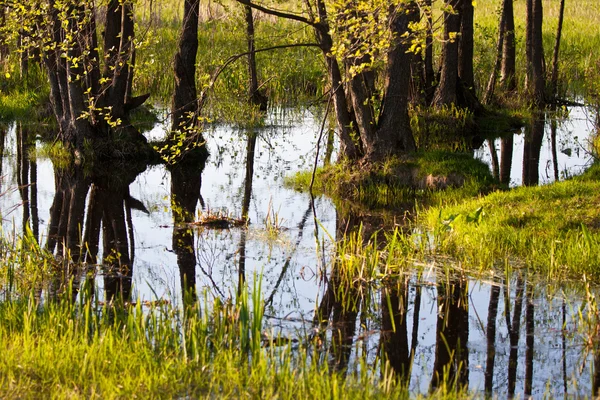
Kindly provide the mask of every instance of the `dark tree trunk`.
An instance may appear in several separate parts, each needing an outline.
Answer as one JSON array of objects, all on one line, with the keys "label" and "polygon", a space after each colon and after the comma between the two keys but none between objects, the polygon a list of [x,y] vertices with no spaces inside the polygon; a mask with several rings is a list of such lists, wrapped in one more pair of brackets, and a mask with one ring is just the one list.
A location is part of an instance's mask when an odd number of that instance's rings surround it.
[{"label": "dark tree trunk", "polygon": [[458,75],[463,86],[475,96],[474,66],[473,68],[474,44],[474,11],[473,2],[470,0],[464,0],[462,9],[459,46],[459,68]]},{"label": "dark tree trunk", "polygon": [[502,13],[503,28],[502,31],[504,32],[502,50],[502,59],[500,77],[500,83],[503,88],[508,91],[512,91],[516,89],[516,58],[515,35],[515,28],[514,17],[513,0],[503,0]]},{"label": "dark tree trunk", "polygon": [[458,71],[459,65],[459,37],[451,38],[451,35],[460,32],[461,26],[462,12],[464,0],[445,0],[445,6],[453,8],[454,12],[444,12],[444,41],[442,49],[442,61],[440,79],[433,100],[432,105],[436,107],[446,106],[452,104],[457,104]]},{"label": "dark tree trunk", "polygon": [[425,87],[426,101],[428,105],[433,100],[435,75],[433,65],[433,29],[432,0],[425,0],[427,23],[425,43],[426,46],[425,51],[424,67]]},{"label": "dark tree trunk", "polygon": [[552,71],[551,80],[551,84],[552,96],[556,96],[558,87],[558,68],[559,52],[562,33],[562,29],[564,17],[565,0],[561,0],[560,5],[559,17],[558,22],[556,38],[553,54]]},{"label": "dark tree trunk", "polygon": [[542,106],[545,102],[545,93],[544,60],[542,32],[543,16],[542,0],[527,0],[527,33],[526,38],[527,73],[527,89],[532,103],[537,106]]},{"label": "dark tree trunk", "polygon": [[372,151],[367,152],[367,156],[372,155],[376,156],[412,152],[417,148],[412,134],[408,112],[408,103],[411,63],[412,56],[406,52],[409,46],[404,40],[400,39],[409,29],[409,24],[417,19],[418,13],[416,6],[413,2],[407,10],[403,10],[392,13],[392,18],[390,22],[391,30],[397,39],[388,56],[388,62],[385,76],[383,104],[374,146]]},{"label": "dark tree trunk", "polygon": [[268,99],[263,93],[259,91],[258,75],[257,71],[255,47],[255,35],[254,22],[252,8],[248,6],[244,6],[244,10],[246,23],[246,31],[248,50],[248,61],[249,83],[249,98],[253,105],[257,105],[261,111],[266,111],[267,107]]},{"label": "dark tree trunk", "polygon": [[172,130],[184,132],[187,131],[193,134],[195,130],[199,129],[198,118],[198,106],[197,93],[195,81],[195,71],[196,59],[198,48],[198,34],[199,0],[186,0],[184,4],[184,16],[181,34],[178,46],[178,51],[175,57],[174,63],[175,81],[175,89],[172,102]]}]

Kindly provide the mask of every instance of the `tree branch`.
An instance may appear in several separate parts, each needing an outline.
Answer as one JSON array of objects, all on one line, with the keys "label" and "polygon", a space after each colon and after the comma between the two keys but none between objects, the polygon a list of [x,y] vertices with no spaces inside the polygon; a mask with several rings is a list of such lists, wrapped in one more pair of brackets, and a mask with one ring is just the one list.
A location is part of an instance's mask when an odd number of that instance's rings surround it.
[{"label": "tree branch", "polygon": [[282,18],[293,20],[307,24],[314,27],[316,26],[316,23],[306,18],[299,15],[271,9],[265,7],[251,2],[250,0],[236,0],[237,2],[242,4],[253,8],[264,13]]},{"label": "tree branch", "polygon": [[[199,104],[198,111],[202,110],[207,97],[208,93],[214,86],[218,78],[223,71],[231,64],[241,58],[247,56],[251,52],[243,52],[230,57],[214,72],[208,85],[205,89],[203,89],[199,97]],[[320,47],[320,45],[316,43],[298,43],[296,44],[292,44],[278,45],[265,48],[259,49],[254,50],[254,53],[269,51],[279,49],[297,47]],[[235,0],[243,3],[246,0]]]}]

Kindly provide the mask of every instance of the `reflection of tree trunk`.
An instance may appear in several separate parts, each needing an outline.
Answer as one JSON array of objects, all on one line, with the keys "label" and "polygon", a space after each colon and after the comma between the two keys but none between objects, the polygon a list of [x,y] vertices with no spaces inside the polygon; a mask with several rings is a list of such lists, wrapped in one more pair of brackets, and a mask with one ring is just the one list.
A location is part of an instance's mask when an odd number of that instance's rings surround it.
[{"label": "reflection of tree trunk", "polygon": [[195,270],[197,261],[195,253],[194,234],[187,224],[194,221],[197,204],[200,198],[201,182],[201,175],[204,168],[203,162],[201,166],[177,165],[171,169],[171,200],[174,223],[172,241],[172,245],[177,257],[177,262],[179,269],[184,305],[191,306],[197,304],[196,283],[196,275]]},{"label": "reflection of tree trunk", "polygon": [[485,382],[484,386],[486,395],[491,397],[493,393],[493,381],[494,373],[496,337],[496,320],[498,309],[500,293],[500,287],[497,285],[492,285],[491,289],[489,306],[488,309],[488,317],[486,333],[487,343],[487,356],[485,374]]},{"label": "reflection of tree trunk", "polygon": [[539,162],[540,154],[544,133],[545,119],[543,117],[534,119],[529,129],[526,129],[523,153],[523,185],[528,186],[534,186],[539,184]]},{"label": "reflection of tree trunk", "polygon": [[496,150],[495,144],[493,139],[487,139],[487,142],[491,157],[492,165],[492,172],[493,176],[495,179],[499,179],[499,163],[498,156]]},{"label": "reflection of tree trunk", "polygon": [[23,125],[19,121],[17,131],[17,164],[18,168],[17,179],[18,187],[22,202],[22,210],[23,214],[22,219],[22,234],[25,236],[27,232],[30,221],[29,186],[29,140],[27,132],[23,129]]},{"label": "reflection of tree trunk", "polygon": [[[254,170],[255,150],[256,146],[257,136],[254,132],[248,132],[247,137],[247,143],[246,166],[244,186],[244,194],[242,202],[242,218],[247,221],[248,220],[249,210],[252,192],[252,186]],[[238,295],[242,291],[246,276],[245,272],[246,260],[246,250],[247,230],[242,228],[240,239],[239,252],[238,285]],[[250,7],[245,7],[250,11]]]},{"label": "reflection of tree trunk", "polygon": [[469,373],[468,366],[468,335],[469,331],[468,308],[468,282],[462,277],[449,282],[443,281],[438,282],[438,312],[436,336],[435,357],[431,389],[437,389],[445,382],[459,390],[464,387],[468,386]]},{"label": "reflection of tree trunk", "polygon": [[524,288],[524,283],[523,278],[519,275],[517,278],[516,289],[514,313],[512,323],[510,317],[510,298],[508,288],[506,285],[504,294],[505,304],[506,322],[509,335],[511,348],[509,356],[508,371],[508,394],[509,398],[514,397],[516,382],[516,377],[518,362],[518,345],[520,333],[520,328]]},{"label": "reflection of tree trunk", "polygon": [[127,302],[131,300],[131,293],[133,269],[130,260],[128,241],[128,234],[125,220],[124,199],[121,191],[120,196],[114,196],[108,195],[105,197],[103,217],[102,221],[103,243],[103,262],[106,270],[104,279],[106,292],[106,297],[107,301]]},{"label": "reflection of tree trunk", "polygon": [[557,145],[557,123],[556,118],[552,118],[550,122],[551,134],[551,144],[552,148],[551,148],[553,164],[554,180],[557,181],[559,180],[559,168],[558,164]]},{"label": "reflection of tree trunk", "polygon": [[382,288],[381,297],[382,320],[381,346],[384,351],[388,361],[402,385],[409,385],[412,360],[409,352],[407,319],[409,283],[407,279],[400,278],[396,285],[390,285]]},{"label": "reflection of tree trunk", "polygon": [[55,196],[50,210],[49,231],[46,247],[50,252],[54,252],[59,260],[63,262],[62,276],[56,277],[52,291],[58,294],[72,281],[71,299],[74,300],[79,288],[78,264],[82,253],[82,245],[81,241],[84,213],[85,201],[90,184],[89,178],[85,177],[81,167],[73,165],[66,169],[55,168]]},{"label": "reflection of tree trunk", "polygon": [[501,148],[500,171],[500,182],[504,184],[510,184],[512,167],[513,149],[514,138],[512,134],[509,135],[501,139]]},{"label": "reflection of tree trunk", "polygon": [[532,395],[533,372],[534,338],[534,306],[533,299],[534,291],[531,282],[527,286],[527,295],[526,318],[526,345],[525,368],[525,383],[524,392],[526,398]]},{"label": "reflection of tree trunk", "polygon": [[30,199],[31,219],[32,231],[35,241],[39,243],[39,225],[40,225],[38,209],[38,194],[37,171],[37,165],[36,161],[32,160],[30,162],[30,186],[31,192]]}]

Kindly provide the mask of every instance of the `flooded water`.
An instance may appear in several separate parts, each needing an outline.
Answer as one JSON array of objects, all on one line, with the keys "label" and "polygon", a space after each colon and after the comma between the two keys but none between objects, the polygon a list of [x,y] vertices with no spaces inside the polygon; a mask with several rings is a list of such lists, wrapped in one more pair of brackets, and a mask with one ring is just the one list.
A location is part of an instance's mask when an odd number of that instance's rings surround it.
[{"label": "flooded water", "polygon": [[[268,116],[264,128],[248,131],[228,126],[213,126],[205,134],[211,155],[206,165],[186,169],[116,163],[92,170],[60,171],[47,159],[31,160],[31,147],[41,145],[22,139],[34,135],[32,128],[20,123],[0,129],[2,135],[1,192],[2,229],[5,235],[20,234],[28,227],[41,244],[60,252],[56,237],[79,242],[82,237],[89,242],[92,265],[100,254],[106,261],[97,268],[97,295],[101,301],[119,292],[134,301],[162,299],[180,305],[183,287],[193,287],[199,297],[234,299],[241,284],[262,277],[262,296],[267,303],[265,333],[299,340],[313,336],[323,338],[323,360],[338,369],[359,370],[362,357],[376,365],[384,353],[396,373],[409,380],[412,391],[426,394],[445,375],[479,393],[489,392],[499,396],[583,396],[591,394],[595,359],[588,345],[597,327],[586,327],[578,312],[586,313],[584,288],[569,286],[548,288],[521,275],[485,280],[458,275],[441,274],[436,265],[427,266],[419,277],[412,272],[384,288],[359,290],[355,285],[345,286],[337,277],[334,241],[362,223],[378,226],[377,218],[340,214],[330,200],[321,196],[312,202],[310,196],[284,187],[282,178],[296,171],[307,169],[313,165],[320,120],[308,111],[291,115],[281,112]],[[573,109],[569,120],[553,125],[551,121],[536,123],[511,137],[496,140],[494,158],[488,145],[474,152],[513,185],[543,183],[580,173],[590,160],[583,148],[591,132],[582,109]],[[208,213],[237,218],[248,215],[249,227],[210,228],[188,225]],[[161,138],[166,132],[162,123],[146,134],[149,139]],[[340,292],[355,300],[350,308],[337,298]],[[132,267],[107,273],[120,263]]]}]

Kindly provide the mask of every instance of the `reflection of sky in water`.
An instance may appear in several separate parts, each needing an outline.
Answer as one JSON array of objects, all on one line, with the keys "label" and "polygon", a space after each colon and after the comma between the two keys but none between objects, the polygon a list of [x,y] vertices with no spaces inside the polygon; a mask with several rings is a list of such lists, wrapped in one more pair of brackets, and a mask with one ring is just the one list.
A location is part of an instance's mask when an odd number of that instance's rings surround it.
[{"label": "reflection of sky in water", "polygon": [[[308,169],[312,165],[320,120],[307,111],[287,121],[288,115],[270,116],[259,132],[246,252],[246,275],[251,287],[254,274],[263,275],[263,299],[273,294],[273,305],[267,310],[268,322],[275,331],[291,336],[304,326],[298,320],[312,320],[315,308],[325,289],[315,248],[314,221],[310,213],[297,248],[296,243],[300,234],[298,226],[309,207],[309,196],[282,187],[283,177],[295,171]],[[170,208],[170,177],[164,166],[153,166],[140,175],[130,187],[132,196],[142,201],[150,211],[150,215],[133,210],[136,253],[133,278],[135,299],[151,300],[157,297],[180,302],[181,292],[176,257],[172,250],[172,216]],[[243,130],[216,125],[205,133],[211,156],[203,173],[201,192],[207,207],[213,210],[225,210],[235,216],[240,216],[245,172],[246,142]],[[535,302],[534,397],[563,395],[562,345],[562,298],[550,296],[537,286]],[[240,228],[228,230],[195,230],[198,291],[206,290],[210,297],[235,297],[238,281]],[[434,275],[426,275],[422,280],[422,299],[419,318],[418,345],[412,376],[412,388],[423,393],[428,391],[435,355],[437,296]],[[485,333],[491,285],[481,282],[469,281],[469,380],[471,389],[482,395],[486,363],[487,346]],[[570,299],[567,303],[567,377],[570,396],[590,393],[590,355],[583,354],[582,338],[578,334],[576,311],[582,301]],[[584,150],[589,126],[582,109],[573,109],[570,120],[558,126],[559,167],[570,175],[580,172],[589,160]],[[0,198],[4,233],[21,230],[22,209],[18,208],[8,215],[6,211],[21,203],[19,192],[8,190],[17,186],[15,129],[13,125],[6,141],[2,173],[2,191],[7,193]],[[506,396],[510,346],[504,308],[504,298],[502,293],[498,309],[494,390],[498,396]],[[375,362],[379,341],[381,318],[380,294],[374,293],[372,300],[375,308],[363,327],[357,320],[357,335],[371,333],[355,343],[355,356],[366,351],[369,360]],[[41,158],[37,163],[39,211],[42,235],[46,231],[54,190],[54,178],[51,161]],[[335,237],[336,213],[332,201],[318,197],[316,204],[320,237],[327,247],[326,258],[331,259],[331,243],[328,234]],[[518,359],[516,395],[522,398],[525,372],[525,305],[522,312]],[[545,183],[553,179],[550,142],[545,136],[540,156],[540,180]],[[519,185],[521,181],[523,135],[515,135],[511,185]],[[281,235],[268,237],[265,222],[269,213],[275,213],[281,227]],[[408,330],[409,344],[413,323],[413,304],[415,291],[413,286],[409,295]],[[147,136],[156,139],[164,137],[164,125],[158,124]],[[487,147],[475,153],[480,159],[489,160]],[[513,281],[510,290],[513,307],[515,290]],[[281,271],[290,256],[289,270]],[[103,280],[98,278],[98,285],[102,289]],[[283,279],[275,291],[283,271]]]},{"label": "reflection of sky in water", "polygon": [[[596,117],[582,107],[573,107],[567,120],[557,121],[557,137],[556,141],[558,170],[560,179],[580,174],[591,164],[592,158],[589,152],[590,135],[594,132],[592,120]],[[550,118],[548,118],[544,128],[544,135],[539,160],[539,172],[540,184],[546,184],[554,181],[554,165],[552,153]],[[523,150],[525,138],[525,127],[514,135],[513,157],[510,186],[518,186],[522,185],[523,165]],[[492,164],[490,151],[486,142],[481,148],[475,151],[475,157],[480,159],[490,165]],[[494,143],[499,159],[500,157],[501,139],[496,139]]]}]

